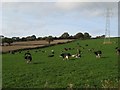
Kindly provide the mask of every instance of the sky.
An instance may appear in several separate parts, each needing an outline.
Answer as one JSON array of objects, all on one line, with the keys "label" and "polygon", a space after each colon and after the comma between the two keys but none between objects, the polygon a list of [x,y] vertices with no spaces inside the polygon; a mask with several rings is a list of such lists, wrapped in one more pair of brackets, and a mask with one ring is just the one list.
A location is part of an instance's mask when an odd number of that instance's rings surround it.
[{"label": "sky", "polygon": [[96,2],[88,2],[88,0],[83,0],[86,2],[78,2],[78,0],[66,0],[66,2],[65,2],[62,0],[52,0],[48,2],[46,1],[48,0],[44,0],[44,2],[41,0],[41,2],[36,0],[36,2],[32,0],[26,0],[26,2],[25,2],[18,0],[6,0],[2,1],[2,6],[0,6],[0,31],[1,29],[0,35],[3,35],[7,37],[21,37],[35,35],[38,37],[42,37],[51,35],[54,36],[59,36],[65,32],[67,32],[71,35],[74,35],[79,32],[85,33],[86,32],[90,33],[91,36],[96,36],[103,35],[105,34],[106,20],[106,9],[109,8],[111,12],[110,17],[110,32],[111,36],[118,36],[118,4],[117,0],[106,0],[106,2],[102,2],[103,0]]}]

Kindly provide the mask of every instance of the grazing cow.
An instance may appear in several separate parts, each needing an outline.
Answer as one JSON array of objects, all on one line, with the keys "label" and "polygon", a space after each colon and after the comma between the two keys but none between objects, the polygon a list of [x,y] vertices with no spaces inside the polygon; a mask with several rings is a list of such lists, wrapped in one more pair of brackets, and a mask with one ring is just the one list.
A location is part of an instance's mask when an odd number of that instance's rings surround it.
[{"label": "grazing cow", "polygon": [[42,50],[42,53],[45,53],[47,51]]},{"label": "grazing cow", "polygon": [[81,50],[79,49],[77,49],[77,54],[80,54],[81,52]]},{"label": "grazing cow", "polygon": [[54,57],[54,55],[52,54],[50,55],[47,56],[49,57]]},{"label": "grazing cow", "polygon": [[120,48],[116,47],[116,49],[115,47],[117,55],[120,55]]},{"label": "grazing cow", "polygon": [[87,46],[88,46],[88,44],[84,45]]},{"label": "grazing cow", "polygon": [[70,50],[71,50],[71,48],[67,48]]},{"label": "grazing cow", "polygon": [[80,58],[81,56],[81,54],[74,54],[76,55],[72,55],[71,57]]},{"label": "grazing cow", "polygon": [[54,54],[54,50],[51,50],[51,53]]},{"label": "grazing cow", "polygon": [[15,51],[11,51],[11,54],[15,54]]},{"label": "grazing cow", "polygon": [[117,55],[120,55],[120,49],[117,49]]},{"label": "grazing cow", "polygon": [[61,53],[61,55],[60,55],[63,59],[63,60],[67,59],[65,60],[69,60],[69,57],[72,55],[69,53]]},{"label": "grazing cow", "polygon": [[77,58],[81,58],[81,54],[77,54],[76,57]]},{"label": "grazing cow", "polygon": [[100,51],[95,51],[94,53],[96,56],[96,58],[101,58],[102,51],[98,50]]},{"label": "grazing cow", "polygon": [[66,48],[63,49],[66,51],[68,51],[68,49]]},{"label": "grazing cow", "polygon": [[114,48],[117,49],[118,49],[118,47]]},{"label": "grazing cow", "polygon": [[25,53],[24,57],[27,62],[27,64],[31,63],[32,59],[32,57],[30,53],[29,52],[29,51]]}]

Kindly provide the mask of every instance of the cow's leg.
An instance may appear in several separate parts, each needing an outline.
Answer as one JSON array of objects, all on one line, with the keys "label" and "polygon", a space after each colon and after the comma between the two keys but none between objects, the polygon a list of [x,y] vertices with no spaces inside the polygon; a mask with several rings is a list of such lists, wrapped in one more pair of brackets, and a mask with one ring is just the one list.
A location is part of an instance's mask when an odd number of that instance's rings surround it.
[{"label": "cow's leg", "polygon": [[98,55],[96,55],[96,58],[98,58]]},{"label": "cow's leg", "polygon": [[120,55],[120,52],[118,51],[117,50],[117,55]]},{"label": "cow's leg", "polygon": [[101,57],[99,53],[98,56],[99,59]]},{"label": "cow's leg", "polygon": [[69,60],[69,56],[66,56],[66,59]]},{"label": "cow's leg", "polygon": [[27,65],[29,62],[29,60],[27,60]]}]

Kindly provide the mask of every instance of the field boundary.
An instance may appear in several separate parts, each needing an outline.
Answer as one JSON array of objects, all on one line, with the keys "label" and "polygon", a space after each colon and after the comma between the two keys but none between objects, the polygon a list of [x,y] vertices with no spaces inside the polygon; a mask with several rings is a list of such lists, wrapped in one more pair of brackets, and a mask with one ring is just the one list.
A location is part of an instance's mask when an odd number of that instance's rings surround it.
[{"label": "field boundary", "polygon": [[63,44],[70,43],[76,40],[72,40],[72,41],[63,42],[59,42],[54,44],[46,45],[36,47],[24,48],[13,50],[8,51],[4,51],[0,52],[0,53],[5,54],[11,52],[17,52],[27,50],[37,49],[44,48],[57,45]]}]

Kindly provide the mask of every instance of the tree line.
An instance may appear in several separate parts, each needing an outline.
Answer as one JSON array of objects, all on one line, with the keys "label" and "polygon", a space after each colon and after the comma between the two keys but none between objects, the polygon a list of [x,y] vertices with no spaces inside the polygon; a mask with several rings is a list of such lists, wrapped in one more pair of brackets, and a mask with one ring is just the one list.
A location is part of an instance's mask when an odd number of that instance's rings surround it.
[{"label": "tree line", "polygon": [[86,39],[91,39],[91,35],[88,33],[87,32],[83,33],[80,32],[74,35],[73,36],[68,33],[69,32],[65,32],[59,37],[48,36],[42,37],[38,37],[38,39],[35,35],[19,38],[21,37],[11,37],[13,38],[4,37],[2,34],[0,37],[0,41],[1,45],[5,45],[3,44],[7,43],[7,45],[12,45],[10,44],[14,42],[25,41],[29,41],[42,40],[46,40],[50,45],[50,42],[54,41],[52,40],[66,39],[83,39],[81,40]]}]

